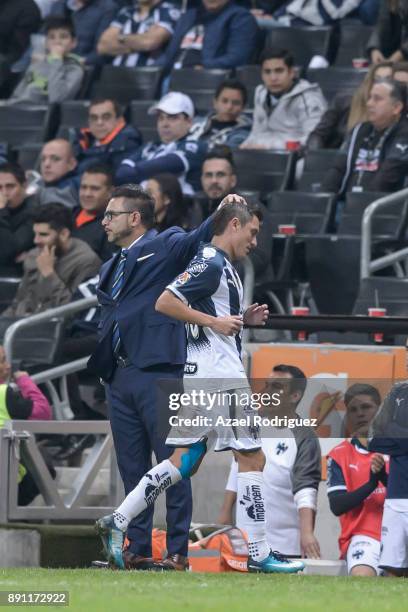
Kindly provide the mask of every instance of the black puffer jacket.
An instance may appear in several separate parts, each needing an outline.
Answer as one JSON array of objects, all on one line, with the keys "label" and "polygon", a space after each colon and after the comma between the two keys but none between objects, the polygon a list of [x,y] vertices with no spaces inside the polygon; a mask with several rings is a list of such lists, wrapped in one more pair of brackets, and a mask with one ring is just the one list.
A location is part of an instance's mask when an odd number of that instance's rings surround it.
[{"label": "black puffer jacket", "polygon": [[408,59],[408,0],[398,0],[398,7],[395,12],[390,10],[390,4],[389,0],[382,0],[377,24],[370,37],[367,46],[367,51],[369,55],[373,49],[377,49],[381,51],[386,58],[399,50],[403,53],[404,59]]}]

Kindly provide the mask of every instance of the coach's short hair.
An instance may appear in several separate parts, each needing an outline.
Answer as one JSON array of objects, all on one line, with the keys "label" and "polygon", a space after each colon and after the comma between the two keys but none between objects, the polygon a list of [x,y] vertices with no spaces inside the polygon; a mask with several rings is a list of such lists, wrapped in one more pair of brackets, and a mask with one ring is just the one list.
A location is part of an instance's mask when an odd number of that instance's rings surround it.
[{"label": "coach's short hair", "polygon": [[229,223],[232,219],[237,218],[242,225],[246,225],[255,215],[262,223],[263,216],[261,210],[255,205],[249,205],[241,203],[228,203],[215,212],[213,219],[213,231],[214,235],[219,235],[223,234]]},{"label": "coach's short hair", "polygon": [[369,384],[357,383],[349,387],[346,392],[344,396],[344,403],[347,409],[352,400],[359,395],[368,395],[378,407],[381,403],[381,396],[378,390],[373,386]]},{"label": "coach's short hair", "polygon": [[111,195],[111,199],[123,197],[124,199],[124,207],[130,212],[136,211],[140,213],[141,221],[143,225],[146,229],[151,229],[154,225],[155,220],[154,215],[155,202],[151,195],[139,185],[133,184],[125,184],[115,188]]},{"label": "coach's short hair", "polygon": [[299,403],[303,396],[305,392],[307,384],[307,380],[305,375],[303,371],[299,368],[295,366],[283,364],[279,364],[272,368],[273,372],[282,373],[286,373],[291,375],[290,383],[290,387],[291,393],[299,392],[301,396],[298,403]]},{"label": "coach's short hair", "polygon": [[68,207],[60,203],[51,203],[41,206],[36,209],[32,216],[33,224],[40,223],[48,224],[52,229],[58,232],[62,231],[63,229],[67,229],[71,232],[73,227],[72,212]]},{"label": "coach's short hair", "polygon": [[206,153],[203,164],[207,161],[215,159],[223,159],[229,163],[232,169],[233,174],[236,174],[236,168],[233,157],[232,151],[230,147],[226,145],[217,145]]},{"label": "coach's short hair", "polygon": [[272,47],[268,47],[261,53],[260,60],[261,65],[266,61],[274,59],[282,59],[285,64],[288,68],[294,68],[294,57],[291,52],[286,49]]},{"label": "coach's short hair", "polygon": [[85,173],[90,174],[100,174],[106,176],[106,182],[108,186],[112,186],[114,179],[114,174],[113,170],[109,165],[101,163],[95,163],[86,167],[82,175],[81,180]]},{"label": "coach's short hair", "polygon": [[91,99],[89,106],[89,111],[93,106],[102,104],[108,102],[112,103],[115,113],[116,118],[123,116],[124,110],[123,106],[119,102],[118,100],[113,97],[109,96],[99,96]]}]

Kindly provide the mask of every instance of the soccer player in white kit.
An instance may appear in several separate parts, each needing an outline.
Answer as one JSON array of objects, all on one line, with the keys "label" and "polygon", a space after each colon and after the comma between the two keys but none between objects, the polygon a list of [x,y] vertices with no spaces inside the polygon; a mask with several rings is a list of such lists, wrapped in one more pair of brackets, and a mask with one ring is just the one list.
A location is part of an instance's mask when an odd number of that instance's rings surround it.
[{"label": "soccer player in white kit", "polygon": [[[215,402],[182,405],[165,443],[175,447],[173,455],[150,470],[113,514],[99,519],[96,526],[101,537],[109,560],[120,566],[123,539],[129,522],[155,501],[159,494],[183,478],[188,478],[196,472],[207,450],[207,443],[215,438],[215,451],[232,450],[238,463],[237,492],[238,501],[245,509],[245,528],[248,538],[248,571],[268,573],[294,573],[304,569],[302,561],[287,559],[269,547],[266,535],[263,471],[265,460],[257,427],[252,424],[253,410],[246,400],[252,395],[241,359],[241,332],[243,324],[262,324],[268,316],[267,305],[253,304],[243,313],[243,288],[238,275],[231,262],[245,257],[255,246],[262,216],[258,209],[248,207],[245,202],[235,202],[225,205],[215,213],[213,220],[214,237],[210,243],[201,245],[198,253],[184,272],[167,287],[156,303],[156,309],[162,313],[188,323],[187,356],[184,379],[184,392],[205,391],[206,395],[218,398]],[[196,418],[197,425],[191,427],[191,419]]]}]

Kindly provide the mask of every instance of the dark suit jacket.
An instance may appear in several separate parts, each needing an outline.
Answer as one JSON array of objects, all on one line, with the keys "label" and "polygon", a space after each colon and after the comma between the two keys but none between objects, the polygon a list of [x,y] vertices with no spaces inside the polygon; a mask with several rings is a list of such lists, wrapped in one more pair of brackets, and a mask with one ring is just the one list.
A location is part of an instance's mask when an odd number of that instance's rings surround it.
[{"label": "dark suit jacket", "polygon": [[186,357],[186,344],[184,324],[155,311],[156,301],[167,285],[184,269],[197,252],[200,241],[209,241],[212,237],[211,218],[205,221],[199,228],[189,233],[177,227],[172,227],[160,234],[155,230],[149,230],[130,251],[126,263],[124,282],[120,295],[116,302],[110,297],[111,278],[118,261],[119,253],[102,266],[97,294],[101,308],[101,318],[99,326],[100,340],[97,348],[89,362],[89,368],[107,382],[111,379],[115,367],[112,351],[112,328],[115,320],[118,321],[121,340],[124,350],[133,364],[139,368],[145,368],[161,364],[184,365]]}]

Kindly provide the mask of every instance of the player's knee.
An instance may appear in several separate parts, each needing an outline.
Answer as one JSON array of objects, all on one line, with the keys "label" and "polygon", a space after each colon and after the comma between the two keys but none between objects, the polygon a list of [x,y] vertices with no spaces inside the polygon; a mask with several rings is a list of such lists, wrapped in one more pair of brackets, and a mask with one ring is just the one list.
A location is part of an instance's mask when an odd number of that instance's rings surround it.
[{"label": "player's knee", "polygon": [[350,575],[353,576],[368,577],[372,577],[376,576],[376,571],[371,566],[365,565],[359,565],[353,567],[350,572]]},{"label": "player's knee", "polygon": [[207,450],[205,441],[201,441],[194,444],[183,452],[180,458],[180,464],[178,468],[183,479],[185,479],[190,477],[194,474]]}]

